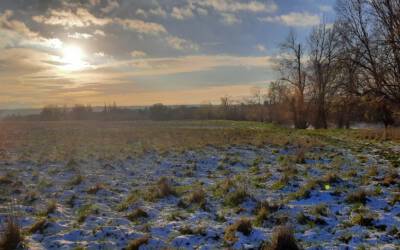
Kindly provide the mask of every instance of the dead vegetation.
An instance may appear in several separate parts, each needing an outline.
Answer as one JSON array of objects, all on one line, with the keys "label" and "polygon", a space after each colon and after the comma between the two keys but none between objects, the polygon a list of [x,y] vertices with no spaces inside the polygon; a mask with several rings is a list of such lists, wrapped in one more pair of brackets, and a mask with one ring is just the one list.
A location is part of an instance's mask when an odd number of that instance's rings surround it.
[{"label": "dead vegetation", "polygon": [[0,250],[13,250],[18,248],[22,246],[23,242],[23,237],[21,229],[19,225],[16,217],[12,215],[9,215],[1,227],[0,242]]}]

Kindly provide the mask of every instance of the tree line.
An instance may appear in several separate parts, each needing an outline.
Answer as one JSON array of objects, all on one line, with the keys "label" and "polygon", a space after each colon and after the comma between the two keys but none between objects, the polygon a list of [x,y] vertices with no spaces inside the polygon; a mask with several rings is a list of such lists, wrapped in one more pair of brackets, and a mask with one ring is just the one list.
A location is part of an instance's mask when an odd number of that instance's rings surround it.
[{"label": "tree line", "polygon": [[272,84],[272,89],[282,102],[286,102],[291,113],[294,126],[298,128],[306,128],[310,125],[316,128],[327,128],[329,119],[332,115],[339,127],[348,126],[352,120],[360,111],[360,107],[365,108],[363,112],[365,116],[383,123],[386,127],[394,124],[400,104],[400,0],[338,0],[336,8],[337,16],[335,22],[331,24],[324,22],[314,27],[308,37],[307,42],[300,42],[292,31],[287,38],[281,45],[281,55],[278,68],[280,75],[280,79]]}]

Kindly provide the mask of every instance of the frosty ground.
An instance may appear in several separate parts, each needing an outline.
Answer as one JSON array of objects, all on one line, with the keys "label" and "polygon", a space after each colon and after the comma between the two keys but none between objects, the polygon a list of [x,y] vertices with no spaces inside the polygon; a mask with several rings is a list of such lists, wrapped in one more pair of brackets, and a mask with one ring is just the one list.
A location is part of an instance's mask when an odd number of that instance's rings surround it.
[{"label": "frosty ground", "polygon": [[[299,245],[306,249],[395,249],[400,243],[400,203],[399,166],[400,144],[394,140],[383,141],[370,132],[333,130],[323,131],[299,131],[258,123],[214,121],[210,122],[166,122],[89,124],[81,123],[2,124],[0,174],[1,221],[11,212],[17,215],[25,236],[25,247],[29,249],[124,249],[135,240],[142,249],[219,249],[223,248],[244,249],[257,249],[270,241],[272,231],[279,225],[291,226]],[[250,223],[245,230],[234,226],[243,221]]]}]

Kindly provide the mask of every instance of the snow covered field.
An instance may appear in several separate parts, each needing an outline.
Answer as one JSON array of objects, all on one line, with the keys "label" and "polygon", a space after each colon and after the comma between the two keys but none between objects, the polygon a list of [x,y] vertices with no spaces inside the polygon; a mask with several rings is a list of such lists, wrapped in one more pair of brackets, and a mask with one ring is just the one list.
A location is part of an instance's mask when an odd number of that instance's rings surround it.
[{"label": "snow covered field", "polygon": [[[287,129],[282,130],[255,124],[212,124],[207,128],[203,125],[186,123],[180,126],[165,124],[151,128],[127,124],[103,127],[103,137],[92,141],[85,137],[85,129],[73,124],[60,128],[55,125],[42,125],[32,128],[29,135],[4,139],[0,169],[0,219],[3,223],[10,208],[18,215],[20,224],[24,231],[26,249],[124,249],[134,242],[141,249],[219,249],[223,248],[244,249],[256,249],[270,241],[273,230],[280,225],[287,225],[291,227],[300,246],[306,249],[396,249],[400,244],[400,224],[399,145],[394,142],[381,142],[353,139],[337,136],[341,132],[333,132],[323,137],[317,132],[300,132],[294,135]],[[160,142],[153,144],[143,139],[145,129],[156,129],[171,139],[162,150],[156,149]],[[229,136],[234,134],[245,137],[242,141]],[[39,140],[44,130],[49,137]],[[206,140],[208,135],[221,141]],[[185,139],[197,142],[197,146],[187,142]],[[121,141],[120,148],[111,147]],[[34,150],[39,145],[43,145],[42,150]],[[257,134],[257,138],[249,138],[251,134]],[[138,131],[141,136],[130,136]],[[247,227],[236,227],[243,222]],[[26,130],[25,124],[18,133]],[[167,139],[159,137],[150,141]],[[190,133],[181,132],[188,128]]]}]

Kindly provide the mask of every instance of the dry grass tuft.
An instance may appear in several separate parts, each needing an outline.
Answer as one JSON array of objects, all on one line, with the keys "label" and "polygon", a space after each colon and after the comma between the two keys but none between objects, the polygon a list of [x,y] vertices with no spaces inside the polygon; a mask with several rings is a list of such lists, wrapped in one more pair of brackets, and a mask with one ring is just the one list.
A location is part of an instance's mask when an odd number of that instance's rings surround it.
[{"label": "dry grass tuft", "polygon": [[144,198],[150,201],[155,201],[155,200],[164,198],[172,195],[174,196],[176,195],[176,191],[175,190],[170,183],[170,182],[166,177],[162,177],[156,184],[149,189]]},{"label": "dry grass tuft", "polygon": [[39,232],[40,234],[44,234],[43,233],[47,226],[47,220],[45,219],[41,219],[39,220],[32,225],[28,230],[29,233],[33,234]]},{"label": "dry grass tuft", "polygon": [[148,213],[142,209],[140,208],[138,208],[134,210],[129,214],[128,213],[127,218],[131,221],[135,221],[141,218],[146,218],[148,217]]},{"label": "dry grass tuft", "polygon": [[23,238],[20,227],[17,221],[17,219],[13,216],[8,216],[2,228],[2,233],[0,236],[0,250],[11,250],[16,249],[22,245],[23,239]]},{"label": "dry grass tuft", "polygon": [[360,189],[348,194],[346,198],[346,202],[351,203],[360,203],[365,205],[368,199],[368,194],[365,190],[361,189]]},{"label": "dry grass tuft", "polygon": [[264,250],[299,250],[301,249],[298,245],[294,236],[293,232],[289,227],[285,226],[281,226],[274,228],[271,240],[271,244],[267,245],[262,248]]},{"label": "dry grass tuft", "polygon": [[252,230],[252,224],[250,220],[246,218],[241,218],[233,224],[228,226],[225,230],[224,239],[227,243],[233,243],[237,241],[236,232],[240,232],[245,235],[247,236],[251,234]]},{"label": "dry grass tuft", "polygon": [[142,246],[146,244],[147,244],[150,239],[150,236],[146,235],[144,236],[143,236],[134,240],[132,240],[126,248],[126,250],[137,250]]}]

